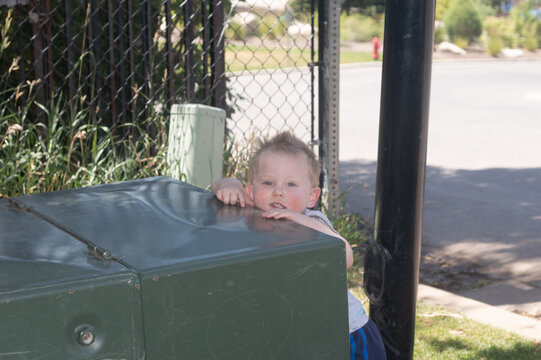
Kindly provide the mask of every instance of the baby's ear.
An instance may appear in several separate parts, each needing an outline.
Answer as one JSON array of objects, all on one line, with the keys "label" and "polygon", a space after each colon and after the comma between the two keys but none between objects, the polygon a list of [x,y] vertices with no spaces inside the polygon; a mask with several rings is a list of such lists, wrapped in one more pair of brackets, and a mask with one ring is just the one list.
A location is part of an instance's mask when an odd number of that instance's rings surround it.
[{"label": "baby's ear", "polygon": [[251,184],[246,184],[245,187],[245,191],[248,198],[253,201],[253,189]]},{"label": "baby's ear", "polygon": [[246,205],[250,207],[255,207],[254,199],[253,194],[253,188],[251,184],[247,184],[245,185],[246,201]]},{"label": "baby's ear", "polygon": [[310,208],[311,208],[316,205],[317,201],[319,198],[321,194],[321,188],[317,187],[315,187],[311,189],[311,190],[309,198],[309,203],[307,207]]}]

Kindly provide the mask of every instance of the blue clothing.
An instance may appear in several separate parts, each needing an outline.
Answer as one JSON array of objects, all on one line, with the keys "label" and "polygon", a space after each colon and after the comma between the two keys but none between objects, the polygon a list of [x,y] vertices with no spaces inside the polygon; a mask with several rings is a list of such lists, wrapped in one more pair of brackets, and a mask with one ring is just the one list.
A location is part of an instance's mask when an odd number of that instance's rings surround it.
[{"label": "blue clothing", "polygon": [[350,333],[350,360],[387,360],[386,353],[381,336],[376,326],[372,320],[369,320],[366,325],[352,333]]}]

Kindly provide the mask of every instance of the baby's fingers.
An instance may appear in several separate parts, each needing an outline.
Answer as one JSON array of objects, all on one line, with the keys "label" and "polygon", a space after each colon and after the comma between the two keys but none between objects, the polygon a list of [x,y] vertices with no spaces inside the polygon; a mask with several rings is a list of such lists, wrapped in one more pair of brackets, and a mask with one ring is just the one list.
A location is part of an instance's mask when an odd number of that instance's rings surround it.
[{"label": "baby's fingers", "polygon": [[237,201],[233,202],[232,201],[232,197],[230,192],[223,190],[220,190],[216,191],[216,197],[226,205],[233,204]]},{"label": "baby's fingers", "polygon": [[242,194],[237,192],[231,192],[230,195],[230,202],[228,202],[232,205],[240,204],[241,207],[244,207],[245,205],[244,199]]},{"label": "baby's fingers", "polygon": [[216,197],[225,204],[228,205],[235,205],[238,203],[242,207],[244,207],[246,203],[244,194],[236,192],[237,191],[230,191],[221,189],[216,191]]},{"label": "baby's fingers", "polygon": [[279,219],[287,216],[287,213],[282,210],[276,209],[271,209],[273,210],[269,210],[263,213],[262,216],[266,218],[272,218]]},{"label": "baby's fingers", "polygon": [[241,207],[245,207],[246,203],[246,196],[242,193],[240,194],[238,194],[238,200]]},{"label": "baby's fingers", "polygon": [[223,190],[217,190],[215,194],[218,199],[223,202],[224,202],[224,197]]},{"label": "baby's fingers", "polygon": [[224,203],[226,204],[233,205],[237,204],[238,200],[238,196],[236,192],[226,192],[224,195]]}]

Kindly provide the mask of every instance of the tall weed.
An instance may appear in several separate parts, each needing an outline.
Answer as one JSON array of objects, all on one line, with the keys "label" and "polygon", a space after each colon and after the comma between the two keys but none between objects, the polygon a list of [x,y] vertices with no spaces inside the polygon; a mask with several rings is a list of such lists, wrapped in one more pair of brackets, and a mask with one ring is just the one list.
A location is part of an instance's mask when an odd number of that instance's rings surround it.
[{"label": "tall weed", "polygon": [[[1,106],[3,110],[0,114],[0,132],[2,136],[0,146],[0,197],[7,197],[67,189],[165,174],[165,144],[162,136],[152,140],[142,126],[124,123],[123,127],[129,127],[133,135],[125,139],[115,136],[108,127],[101,126],[92,121],[92,114],[87,110],[70,110],[66,102],[61,96],[56,96],[57,100],[47,107],[32,100],[21,110],[11,108],[6,100]],[[34,123],[28,119],[29,109],[34,105],[40,108],[46,116],[45,123]]]},{"label": "tall weed", "polygon": [[244,183],[248,180],[249,162],[252,150],[254,149],[256,136],[253,133],[250,138],[244,142],[238,142],[233,136],[228,136],[224,144],[223,159],[223,170],[222,175],[225,177],[234,177]]},{"label": "tall weed", "polygon": [[341,204],[335,215],[327,212],[324,205],[322,211],[327,213],[336,231],[349,242],[353,250],[354,258],[353,266],[348,271],[348,285],[355,286],[362,284],[362,275],[364,271],[364,254],[365,244],[373,237],[373,226],[364,218],[360,214],[356,214],[346,211],[346,202],[347,196],[351,188],[348,188],[340,194],[337,200]]}]

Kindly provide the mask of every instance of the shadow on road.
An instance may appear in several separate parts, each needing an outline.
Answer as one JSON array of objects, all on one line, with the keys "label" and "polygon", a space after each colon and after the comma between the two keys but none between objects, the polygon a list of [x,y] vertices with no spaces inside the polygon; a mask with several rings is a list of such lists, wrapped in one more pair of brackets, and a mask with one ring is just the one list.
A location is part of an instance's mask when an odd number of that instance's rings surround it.
[{"label": "shadow on road", "polygon": [[[423,223],[423,250],[428,249],[432,252],[468,259],[487,269],[493,275],[500,278],[511,275],[524,281],[537,282],[541,280],[541,270],[538,265],[541,261],[541,168],[512,169],[506,168],[499,168],[476,170],[457,170],[428,166],[426,172]],[[360,214],[372,223],[375,195],[376,162],[357,160],[340,163],[340,183],[342,191],[347,190],[346,210]]]}]

